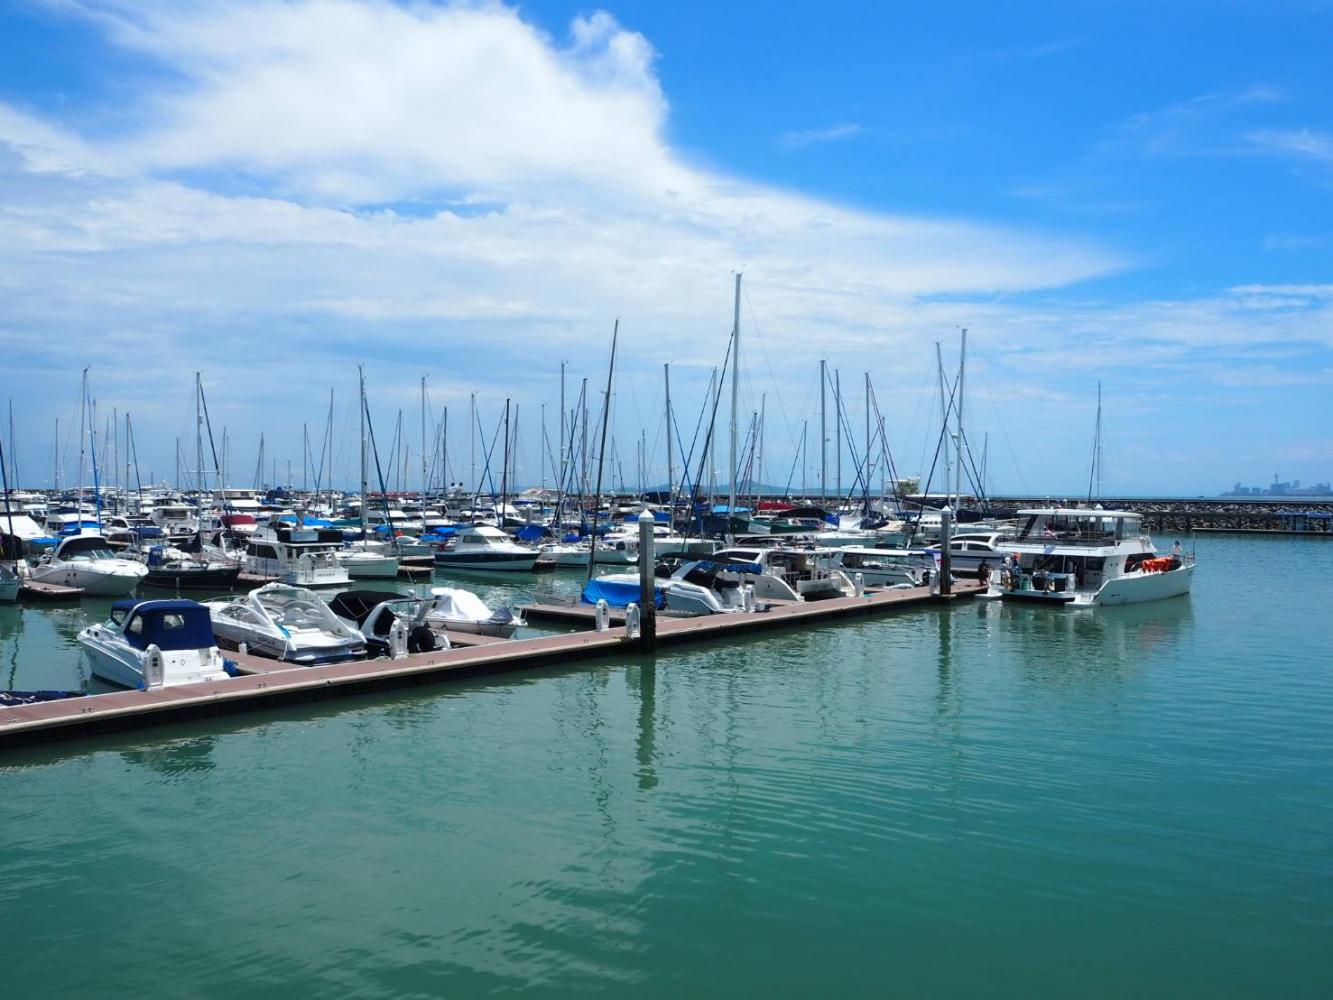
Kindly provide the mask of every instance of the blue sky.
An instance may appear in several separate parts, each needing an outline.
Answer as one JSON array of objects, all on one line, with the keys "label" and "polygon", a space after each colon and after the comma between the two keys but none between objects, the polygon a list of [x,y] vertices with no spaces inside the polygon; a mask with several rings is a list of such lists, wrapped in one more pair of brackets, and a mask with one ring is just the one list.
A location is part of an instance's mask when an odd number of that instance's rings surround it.
[{"label": "blue sky", "polygon": [[[817,479],[818,444],[801,472],[793,450],[804,423],[816,434],[818,360],[839,370],[859,428],[863,372],[870,372],[899,470],[924,473],[930,465],[935,341],[953,364],[959,326],[969,327],[968,436],[988,440],[995,489],[1071,494],[1085,488],[1097,381],[1105,384],[1108,492],[1212,494],[1240,480],[1333,478],[1333,215],[1333,89],[1326,48],[1333,12],[1327,3],[866,4],[810,12],[758,4],[394,4],[317,1],[210,4],[78,0],[0,3],[0,317],[23,479],[50,481],[55,418],[73,455],[80,367],[89,364],[100,413],[134,411],[142,470],[170,476],[177,436],[193,437],[191,372],[203,370],[215,423],[227,425],[237,468],[252,468],[261,429],[270,454],[301,464],[301,424],[321,427],[331,386],[339,431],[351,431],[356,363],[366,363],[378,424],[418,426],[419,377],[428,375],[432,421],[449,405],[454,473],[466,476],[464,414],[473,391],[489,434],[507,396],[523,407],[520,456],[525,479],[539,475],[538,409],[545,402],[554,437],[559,363],[600,385],[612,319],[622,318],[622,365],[615,384],[616,447],[631,480],[639,428],[647,435],[651,479],[662,479],[661,364],[671,362],[678,417],[687,438],[730,323],[731,269],[745,271],[743,407],[768,407],[767,479]],[[338,475],[349,473],[354,448],[340,432]]]}]

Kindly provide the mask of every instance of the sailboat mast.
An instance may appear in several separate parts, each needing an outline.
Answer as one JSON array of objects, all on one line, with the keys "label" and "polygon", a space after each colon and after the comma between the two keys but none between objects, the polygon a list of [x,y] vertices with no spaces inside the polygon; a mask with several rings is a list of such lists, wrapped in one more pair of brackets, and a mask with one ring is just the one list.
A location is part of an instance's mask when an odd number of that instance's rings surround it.
[{"label": "sailboat mast", "polygon": [[475,391],[470,394],[470,475],[471,481],[468,488],[476,492],[480,492],[480,485],[477,481],[476,474],[476,410],[475,399],[476,395]]},{"label": "sailboat mast", "polygon": [[422,474],[422,500],[423,506],[428,490],[428,460],[429,452],[427,448],[426,429],[426,378],[424,374],[421,378],[421,452]]},{"label": "sailboat mast", "polygon": [[955,455],[957,459],[955,471],[955,497],[961,497],[961,482],[963,467],[962,451],[964,446],[963,425],[963,406],[966,351],[968,330],[964,327],[961,331],[958,385],[955,402],[956,426]]},{"label": "sailboat mast", "polygon": [[81,403],[79,461],[78,490],[78,498],[77,505],[79,510],[78,517],[81,523],[84,495],[85,449],[85,434],[88,368],[86,367],[82,371],[81,388]]},{"label": "sailboat mast", "polygon": [[841,502],[841,478],[842,442],[841,428],[842,424],[842,411],[840,381],[840,368],[835,373],[834,397],[835,405],[835,491],[839,507]]},{"label": "sailboat mast", "polygon": [[821,437],[820,460],[820,485],[821,505],[827,495],[827,465],[826,400],[826,361],[821,359],[820,364],[820,433]]},{"label": "sailboat mast", "polygon": [[368,502],[367,490],[366,453],[366,403],[364,370],[362,366],[358,366],[359,385],[360,445],[359,451],[360,459],[360,504],[359,508],[361,527],[361,537],[364,543],[366,536],[366,510]]},{"label": "sailboat mast", "polygon": [[949,496],[951,473],[949,442],[948,417],[949,412],[942,359],[942,352],[940,342],[936,341],[936,345],[938,375],[940,394],[940,408],[942,424],[942,440],[946,501],[952,501]]},{"label": "sailboat mast", "polygon": [[732,346],[731,399],[729,457],[730,480],[729,489],[728,524],[735,515],[738,467],[737,466],[737,415],[738,405],[740,334],[739,323],[741,282],[742,274],[738,271],[735,276],[734,316],[733,321]]},{"label": "sailboat mast", "polygon": [[669,363],[664,363],[666,436],[667,440],[667,467],[668,505],[673,507],[674,491],[674,462],[672,417],[671,410]]},{"label": "sailboat mast", "polygon": [[559,467],[556,477],[559,484],[563,487],[564,479],[566,458],[565,451],[566,439],[565,435],[566,427],[566,368],[567,362],[562,361],[560,365],[560,417],[559,440]]}]

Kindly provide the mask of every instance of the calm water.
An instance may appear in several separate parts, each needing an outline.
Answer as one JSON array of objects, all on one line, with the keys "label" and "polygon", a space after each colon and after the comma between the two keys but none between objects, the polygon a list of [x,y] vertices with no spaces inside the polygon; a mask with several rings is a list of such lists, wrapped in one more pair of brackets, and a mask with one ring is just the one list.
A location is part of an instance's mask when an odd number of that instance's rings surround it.
[{"label": "calm water", "polygon": [[[5,992],[14,997],[82,995],[217,996],[316,992],[349,995],[476,995],[524,988],[545,995],[584,990],[639,996],[726,995],[1320,997],[1333,996],[1333,629],[1328,620],[1333,545],[1315,540],[1204,538],[1193,597],[1134,608],[1076,612],[976,604],[582,668],[546,671],[0,755],[0,912],[6,937]],[[0,610],[0,657],[9,687],[77,683],[80,611]]]}]

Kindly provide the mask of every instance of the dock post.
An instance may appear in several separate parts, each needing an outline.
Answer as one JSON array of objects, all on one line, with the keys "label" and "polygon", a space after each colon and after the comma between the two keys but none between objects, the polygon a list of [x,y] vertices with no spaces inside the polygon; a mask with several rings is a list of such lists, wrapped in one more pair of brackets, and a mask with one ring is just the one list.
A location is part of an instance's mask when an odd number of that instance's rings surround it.
[{"label": "dock post", "polygon": [[640,612],[640,646],[646,653],[655,650],[656,640],[655,568],[654,545],[654,533],[655,519],[652,513],[645,508],[638,517],[639,542]]},{"label": "dock post", "polygon": [[947,502],[941,510],[941,518],[939,584],[938,590],[939,594],[946,597],[951,595],[951,550],[953,511]]}]

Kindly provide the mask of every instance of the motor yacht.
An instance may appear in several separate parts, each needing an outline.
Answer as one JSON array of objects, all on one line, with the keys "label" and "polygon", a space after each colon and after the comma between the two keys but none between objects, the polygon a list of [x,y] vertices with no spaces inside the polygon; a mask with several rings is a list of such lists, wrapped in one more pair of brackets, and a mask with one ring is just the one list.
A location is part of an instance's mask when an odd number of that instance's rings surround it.
[{"label": "motor yacht", "polygon": [[304,587],[341,586],[350,582],[351,577],[337,557],[342,548],[342,535],[338,530],[287,526],[276,521],[255,530],[247,537],[244,564],[246,572],[275,579],[282,583]]},{"label": "motor yacht", "polygon": [[531,571],[540,555],[539,550],[513,543],[506,534],[498,528],[482,525],[475,525],[460,530],[454,545],[449,549],[436,551],[434,557],[437,567],[455,570],[521,572]]},{"label": "motor yacht", "polygon": [[130,594],[148,573],[147,567],[136,561],[115,556],[103,535],[90,533],[70,536],[62,539],[54,551],[42,556],[30,569],[29,576],[34,581],[78,588],[93,596],[124,596]]},{"label": "motor yacht", "polygon": [[1160,557],[1137,512],[1092,509],[1049,508],[1018,511],[1022,524],[1016,538],[1003,545],[1011,560],[999,575],[1000,596],[1003,600],[1075,606],[1098,606],[1140,603],[1189,594],[1195,565],[1193,556],[1179,552]]}]

